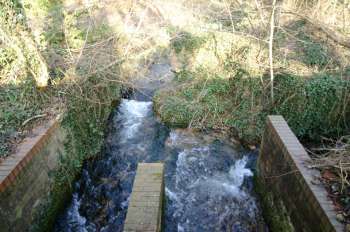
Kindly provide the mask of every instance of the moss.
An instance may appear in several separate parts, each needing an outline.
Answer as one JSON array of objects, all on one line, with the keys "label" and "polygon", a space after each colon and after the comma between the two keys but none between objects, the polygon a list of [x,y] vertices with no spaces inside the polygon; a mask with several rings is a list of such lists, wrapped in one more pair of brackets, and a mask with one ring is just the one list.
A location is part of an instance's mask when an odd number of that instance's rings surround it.
[{"label": "moss", "polygon": [[260,177],[256,174],[254,178],[255,185],[254,183],[255,190],[258,194],[262,208],[263,216],[265,221],[268,225],[269,231],[274,232],[281,232],[279,231],[288,232],[294,232],[295,230],[291,222],[285,207],[281,200],[275,198],[273,194],[266,187]]}]

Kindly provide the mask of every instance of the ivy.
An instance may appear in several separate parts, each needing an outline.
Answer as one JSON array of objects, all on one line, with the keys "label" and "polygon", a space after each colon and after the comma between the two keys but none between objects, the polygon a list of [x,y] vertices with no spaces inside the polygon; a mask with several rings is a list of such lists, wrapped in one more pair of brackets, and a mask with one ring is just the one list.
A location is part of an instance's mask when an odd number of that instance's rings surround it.
[{"label": "ivy", "polygon": [[104,137],[104,132],[107,120],[115,104],[115,99],[120,99],[119,90],[119,85],[108,83],[99,83],[99,88],[96,88],[97,79],[101,81],[97,76],[91,76],[78,87],[73,84],[67,92],[67,109],[63,117],[62,126],[67,133],[65,148],[65,152],[60,154],[58,168],[52,173],[53,179],[50,193],[46,201],[41,204],[40,208],[35,216],[35,223],[33,224],[32,231],[50,231],[54,223],[58,213],[62,211],[71,194],[73,187],[73,183],[81,171],[83,162],[88,158],[97,154],[101,148]]}]

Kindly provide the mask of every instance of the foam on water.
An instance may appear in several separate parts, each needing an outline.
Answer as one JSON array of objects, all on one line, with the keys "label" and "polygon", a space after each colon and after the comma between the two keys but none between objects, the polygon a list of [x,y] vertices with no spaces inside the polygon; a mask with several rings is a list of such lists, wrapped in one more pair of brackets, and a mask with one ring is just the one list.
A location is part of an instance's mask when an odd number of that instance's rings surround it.
[{"label": "foam on water", "polygon": [[[166,226],[166,231],[257,231],[256,226],[261,216],[255,198],[245,186],[245,181],[253,176],[252,172],[247,166],[249,156],[242,156],[240,159],[232,160],[227,153],[215,150],[210,145],[202,144],[194,139],[192,148],[189,148],[188,139],[187,139],[182,151],[178,152],[176,167],[173,173],[168,174],[165,193],[168,200],[167,211],[167,223],[174,226]],[[181,136],[172,131],[170,139],[172,140],[169,146],[173,146],[177,143],[177,150],[181,145]],[[232,154],[237,153],[233,149]],[[232,164],[227,166],[228,162]]]},{"label": "foam on water", "polygon": [[123,120],[122,122],[123,126],[121,134],[125,135],[124,136],[124,141],[125,143],[127,139],[131,139],[136,133],[140,128],[145,117],[151,112],[152,108],[152,102],[144,102],[133,100],[123,99],[120,105],[120,116]]},{"label": "foam on water", "polygon": [[252,172],[247,166],[251,156],[241,154],[239,149],[218,139],[202,134],[194,133],[188,130],[170,130],[157,121],[152,111],[152,102],[147,102],[123,99],[120,104],[118,110],[110,121],[110,126],[102,154],[97,158],[85,164],[82,172],[81,179],[77,182],[71,203],[64,213],[57,220],[55,231],[80,232],[92,231],[115,232],[123,232],[123,223],[125,219],[136,169],[139,162],[165,162],[165,194],[166,198],[165,227],[164,232],[192,232],[233,231],[237,232],[248,231],[255,231],[260,217],[259,207],[247,184],[252,181]]},{"label": "foam on water", "polygon": [[86,222],[86,218],[80,215],[79,210],[80,205],[81,203],[79,199],[78,198],[78,194],[74,192],[72,202],[69,208],[68,213],[68,218],[70,218],[72,223],[72,225],[68,230],[68,227],[66,231],[79,232],[87,232],[87,231],[85,227]]},{"label": "foam on water", "polygon": [[241,186],[243,183],[245,177],[249,177],[253,176],[253,174],[251,170],[247,168],[246,167],[248,159],[248,157],[246,156],[241,159],[237,160],[234,166],[231,167],[229,172],[229,176],[235,186]]}]

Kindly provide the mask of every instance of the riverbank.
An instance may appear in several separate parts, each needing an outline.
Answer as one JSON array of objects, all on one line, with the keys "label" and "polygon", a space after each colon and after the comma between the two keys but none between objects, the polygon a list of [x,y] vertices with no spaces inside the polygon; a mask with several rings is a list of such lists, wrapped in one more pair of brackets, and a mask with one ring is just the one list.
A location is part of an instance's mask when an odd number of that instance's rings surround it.
[{"label": "riverbank", "polygon": [[[4,158],[16,151],[16,145],[25,137],[31,134],[31,129],[58,115],[63,114],[63,126],[68,130],[69,138],[65,148],[67,153],[73,153],[75,158],[63,159],[61,165],[53,175],[57,176],[51,189],[57,196],[65,195],[59,191],[68,191],[76,175],[80,172],[83,160],[94,155],[99,151],[112,101],[118,101],[130,89],[138,89],[142,92],[143,84],[142,77],[152,77],[152,72],[162,73],[163,65],[154,65],[164,56],[168,60],[165,69],[169,69],[167,83],[158,80],[150,81],[149,85],[162,88],[153,98],[155,110],[162,121],[172,127],[192,128],[198,130],[223,130],[252,148],[260,142],[267,114],[282,114],[298,137],[309,144],[319,144],[327,138],[334,140],[349,133],[350,96],[349,71],[350,52],[345,43],[340,43],[307,17],[300,17],[308,11],[313,12],[314,19],[324,22],[326,26],[335,30],[335,34],[348,35],[348,21],[349,15],[341,3],[312,5],[302,2],[285,1],[276,12],[276,23],[271,41],[269,28],[272,5],[262,6],[260,1],[235,2],[201,1],[179,2],[160,0],[150,2],[120,1],[97,1],[43,0],[27,1],[1,1],[1,33],[0,82],[0,157]],[[337,193],[345,209],[350,201],[345,197],[349,187],[348,166],[331,164],[325,169],[316,164],[315,168],[320,168],[326,181],[331,176],[336,180],[330,184],[330,194]],[[347,146],[343,146],[347,152],[336,152],[339,157],[334,160],[347,162],[342,156],[348,156]],[[154,88],[150,93],[142,93],[147,101],[153,93]],[[341,20],[338,13],[345,11]],[[346,211],[342,218],[349,219]],[[327,171],[332,169],[332,176]],[[319,158],[317,151],[315,158]]]}]

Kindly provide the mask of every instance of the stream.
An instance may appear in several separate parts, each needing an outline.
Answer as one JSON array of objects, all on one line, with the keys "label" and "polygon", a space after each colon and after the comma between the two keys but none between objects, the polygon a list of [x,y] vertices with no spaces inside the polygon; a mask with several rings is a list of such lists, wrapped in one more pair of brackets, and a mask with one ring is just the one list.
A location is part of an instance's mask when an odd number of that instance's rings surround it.
[{"label": "stream", "polygon": [[240,232],[249,231],[267,231],[262,218],[260,208],[253,191],[253,170],[258,152],[244,150],[240,145],[234,144],[228,139],[214,133],[194,132],[190,130],[170,129],[160,123],[154,115],[152,102],[142,94],[135,94],[128,99],[122,99],[121,103],[110,118],[104,147],[100,155],[93,160],[87,161],[84,165],[81,177],[75,184],[71,202],[62,214],[57,218],[54,231],[80,232],[91,231],[118,232],[123,231],[123,223],[126,217],[129,199],[138,162],[165,162],[165,210],[163,223],[165,232],[177,231],[181,232],[228,231]]}]

